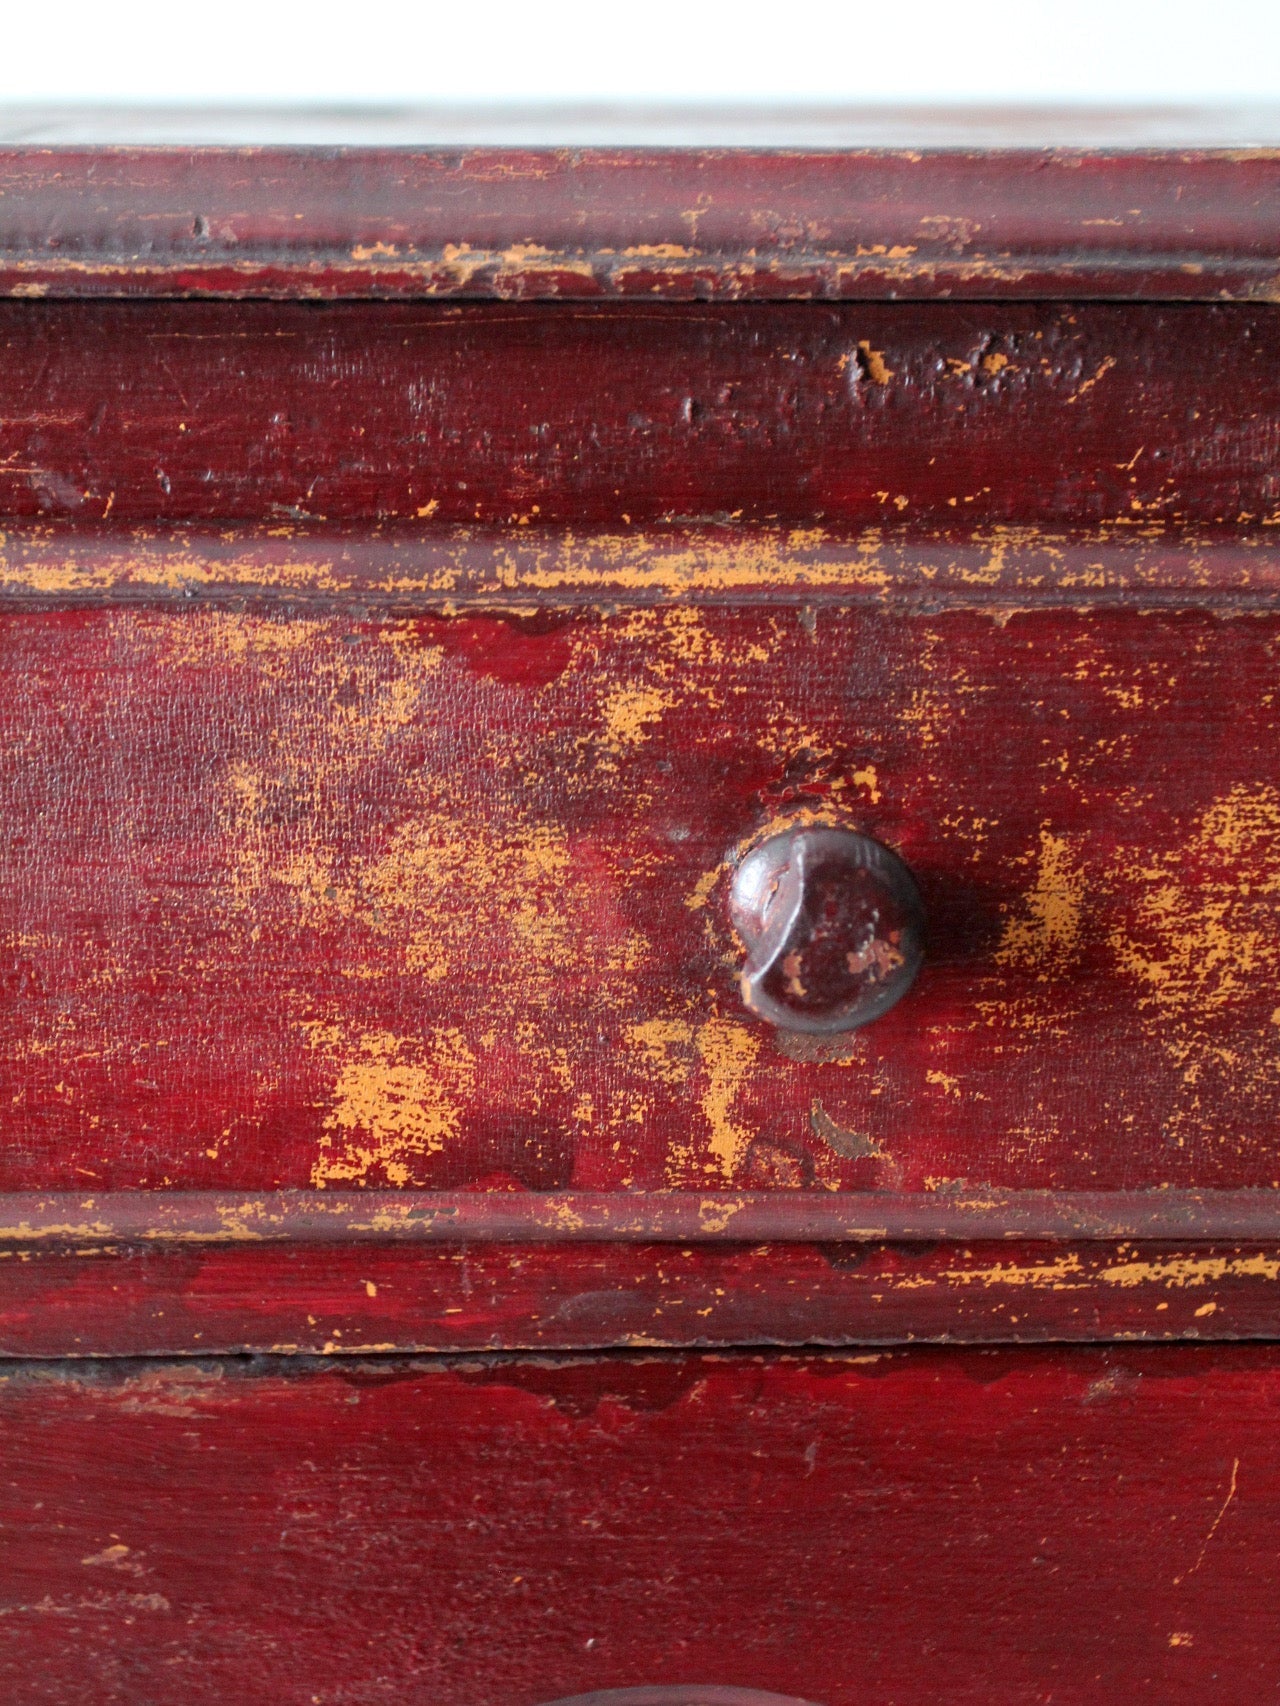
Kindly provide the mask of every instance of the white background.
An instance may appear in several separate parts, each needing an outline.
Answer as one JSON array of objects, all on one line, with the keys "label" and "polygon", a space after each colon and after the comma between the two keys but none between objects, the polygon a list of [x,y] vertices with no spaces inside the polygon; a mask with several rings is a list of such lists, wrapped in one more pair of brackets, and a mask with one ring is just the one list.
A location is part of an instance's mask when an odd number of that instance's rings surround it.
[{"label": "white background", "polygon": [[928,101],[1230,101],[1280,98],[1280,0],[922,0],[918,3],[811,0],[521,0],[117,0],[0,0],[0,101],[385,101],[577,99]]}]

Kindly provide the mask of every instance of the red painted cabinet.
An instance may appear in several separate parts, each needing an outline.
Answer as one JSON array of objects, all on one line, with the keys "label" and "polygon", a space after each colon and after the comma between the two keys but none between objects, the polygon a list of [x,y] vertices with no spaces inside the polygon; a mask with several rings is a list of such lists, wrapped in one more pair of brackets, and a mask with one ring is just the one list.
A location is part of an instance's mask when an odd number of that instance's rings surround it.
[{"label": "red painted cabinet", "polygon": [[1280,521],[1276,158],[1258,153],[365,151],[10,151],[0,169],[0,1405],[0,1675],[16,1703],[523,1706],[634,1688],[633,1706],[745,1706],[744,1690],[817,1703],[1222,1703],[1275,1692],[1274,1340],[1280,1332]]}]

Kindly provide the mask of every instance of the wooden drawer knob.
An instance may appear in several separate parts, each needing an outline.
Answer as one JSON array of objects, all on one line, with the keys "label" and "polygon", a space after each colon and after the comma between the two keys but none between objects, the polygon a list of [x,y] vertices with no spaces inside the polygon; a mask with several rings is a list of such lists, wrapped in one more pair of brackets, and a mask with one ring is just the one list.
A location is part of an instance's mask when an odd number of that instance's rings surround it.
[{"label": "wooden drawer knob", "polygon": [[881,1016],[910,989],[923,958],[923,904],[910,870],[894,853],[873,839],[847,829],[804,826],[775,836],[755,848],[736,870],[730,894],[731,917],[748,955],[740,978],[744,1002],[754,1014],[781,1028],[810,1033],[833,1033],[856,1029]]}]

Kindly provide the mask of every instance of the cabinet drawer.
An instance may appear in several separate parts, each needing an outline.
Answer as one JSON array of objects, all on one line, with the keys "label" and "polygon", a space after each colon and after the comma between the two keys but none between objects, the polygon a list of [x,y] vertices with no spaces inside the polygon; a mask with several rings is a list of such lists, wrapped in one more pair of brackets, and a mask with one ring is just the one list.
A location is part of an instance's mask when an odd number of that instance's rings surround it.
[{"label": "cabinet drawer", "polygon": [[[434,614],[402,619],[252,611],[107,609],[5,615],[0,633],[0,904],[6,993],[0,1095],[8,1111],[0,1187],[8,1191],[137,1189],[869,1193],[1240,1189],[1273,1183],[1280,1080],[1275,984],[1280,962],[1280,755],[1273,737],[1280,623],[1270,612],[940,609],[928,614],[820,604],[800,608],[640,607]],[[764,1024],[743,1008],[725,890],[740,851],[781,826],[817,820],[850,826],[893,848],[915,872],[928,916],[926,961],[912,993],[863,1030],[815,1037]]]},{"label": "cabinet drawer", "polygon": [[1273,1442],[1280,1369],[1272,1347],[1135,1349],[528,1360],[11,1365],[0,1380],[1,1519],[10,1542],[0,1555],[0,1671],[11,1697],[38,1706],[299,1701],[528,1706],[599,1688],[689,1682],[762,1689],[834,1706],[880,1697],[902,1705],[1017,1706],[1045,1697],[1082,1706],[1229,1706],[1269,1688],[1280,1594],[1274,1543],[1280,1493]]}]

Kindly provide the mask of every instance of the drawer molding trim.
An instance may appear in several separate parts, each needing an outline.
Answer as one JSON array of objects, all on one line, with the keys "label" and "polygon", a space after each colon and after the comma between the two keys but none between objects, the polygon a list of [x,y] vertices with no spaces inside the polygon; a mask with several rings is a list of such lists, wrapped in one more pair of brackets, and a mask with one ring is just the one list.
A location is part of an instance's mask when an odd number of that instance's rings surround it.
[{"label": "drawer molding trim", "polygon": [[606,1193],[331,1191],[248,1193],[137,1190],[89,1194],[70,1192],[0,1194],[0,1245],[79,1242],[133,1243],[312,1242],[665,1242],[782,1243],[997,1239],[1080,1240],[1211,1238],[1280,1239],[1280,1189],[1061,1192],[1037,1190],[840,1193],[819,1191]]},{"label": "drawer molding trim", "polygon": [[618,532],[577,533],[554,526],[515,535],[485,528],[429,531],[283,528],[274,537],[254,526],[184,533],[166,528],[126,530],[60,523],[54,526],[13,525],[0,536],[0,599],[6,607],[57,608],[137,604],[182,606],[281,601],[291,610],[346,609],[355,598],[368,610],[393,611],[593,607],[604,597],[634,604],[853,606],[923,609],[1091,608],[1273,610],[1280,595],[1280,545],[1272,535],[1148,524],[1143,532],[1021,527],[892,536],[873,530],[662,528],[631,536]]}]

